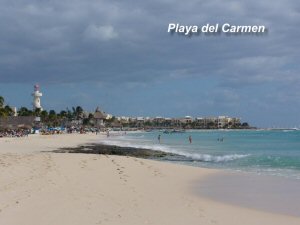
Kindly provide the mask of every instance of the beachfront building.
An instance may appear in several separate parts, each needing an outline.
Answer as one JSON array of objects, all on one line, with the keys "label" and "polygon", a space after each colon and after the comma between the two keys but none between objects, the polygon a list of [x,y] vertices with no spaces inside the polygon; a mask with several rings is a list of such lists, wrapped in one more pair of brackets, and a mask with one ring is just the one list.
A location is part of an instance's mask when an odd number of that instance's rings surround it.
[{"label": "beachfront building", "polygon": [[153,122],[158,123],[159,123],[159,124],[164,122],[165,120],[166,119],[160,116],[158,116],[154,118],[153,121]]},{"label": "beachfront building", "polygon": [[194,121],[195,127],[196,128],[201,129],[205,129],[206,128],[205,119],[202,117],[196,117]]},{"label": "beachfront building", "polygon": [[153,118],[149,117],[144,117],[144,119],[145,123],[149,123],[153,122]]},{"label": "beachfront building", "polygon": [[106,118],[104,119],[109,120],[113,118],[113,115],[111,114],[106,114]]},{"label": "beachfront building", "polygon": [[217,129],[218,127],[218,118],[216,117],[206,117],[205,119],[204,117],[204,122],[206,129]]},{"label": "beachfront building", "polygon": [[145,122],[145,121],[144,117],[137,117],[136,120],[137,127],[143,127]]},{"label": "beachfront building", "polygon": [[130,118],[128,117],[123,116],[119,117],[116,117],[116,118],[120,123],[125,125],[125,126],[129,124],[129,122]]},{"label": "beachfront building", "polygon": [[223,128],[236,128],[240,126],[241,125],[240,118],[233,118],[226,116],[219,116],[218,119],[218,126],[219,130],[221,128],[225,129]]},{"label": "beachfront building", "polygon": [[182,126],[181,125],[181,121],[180,118],[172,118],[171,122],[171,126],[178,127]]},{"label": "beachfront building", "polygon": [[197,117],[194,121],[194,127],[197,129],[217,129],[218,127],[218,118],[216,117]]},{"label": "beachfront building", "polygon": [[40,87],[37,83],[35,86],[34,84],[34,92],[32,93],[33,99],[33,109],[34,111],[38,109],[41,111],[43,110],[41,105],[41,101],[40,98],[42,97],[42,93],[40,91]]},{"label": "beachfront building", "polygon": [[168,127],[172,126],[172,118],[165,118],[165,126]]},{"label": "beachfront building", "polygon": [[159,127],[161,127],[163,125],[164,121],[165,121],[163,117],[159,116],[158,116],[154,118],[153,121],[153,125]]},{"label": "beachfront building", "polygon": [[241,120],[240,118],[232,117],[234,118],[229,118],[228,124],[228,128],[237,128],[241,126]]},{"label": "beachfront building", "polygon": [[225,116],[218,116],[218,125],[217,123],[219,130],[221,128],[225,128],[226,124],[227,126],[229,122],[229,117]]},{"label": "beachfront building", "polygon": [[191,124],[193,122],[193,118],[190,116],[186,116],[182,118],[181,117],[180,122],[183,124]]},{"label": "beachfront building", "polygon": [[99,129],[103,127],[104,127],[104,121],[107,117],[107,115],[98,108],[100,107],[97,107],[93,116],[95,121],[95,127],[97,127]]},{"label": "beachfront building", "polygon": [[194,118],[190,116],[187,116],[179,118],[174,118],[162,117],[158,116],[153,118],[149,117],[117,117],[117,121],[125,127],[138,128],[150,129],[154,128],[159,129],[168,129],[170,128],[175,129],[179,128],[184,129],[236,129],[244,128],[246,127],[241,127],[240,118],[230,117],[226,116],[198,117]]},{"label": "beachfront building", "polygon": [[138,122],[143,123],[145,121],[144,117],[137,117],[136,120]]},{"label": "beachfront building", "polygon": [[216,117],[197,117],[194,122],[195,128],[198,129],[225,129],[229,128],[230,129],[235,128],[239,128],[241,124],[240,121],[241,121],[240,118],[231,117],[225,116],[220,116]]}]

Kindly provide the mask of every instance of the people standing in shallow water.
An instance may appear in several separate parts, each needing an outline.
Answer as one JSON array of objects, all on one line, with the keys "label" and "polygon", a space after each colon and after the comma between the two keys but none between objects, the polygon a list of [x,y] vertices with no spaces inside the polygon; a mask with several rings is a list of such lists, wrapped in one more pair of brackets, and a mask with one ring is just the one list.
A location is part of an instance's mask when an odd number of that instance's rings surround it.
[{"label": "people standing in shallow water", "polygon": [[160,144],[161,140],[161,135],[159,133],[158,137],[158,141]]},{"label": "people standing in shallow water", "polygon": [[192,136],[190,135],[188,139],[189,139],[189,143],[192,144]]}]

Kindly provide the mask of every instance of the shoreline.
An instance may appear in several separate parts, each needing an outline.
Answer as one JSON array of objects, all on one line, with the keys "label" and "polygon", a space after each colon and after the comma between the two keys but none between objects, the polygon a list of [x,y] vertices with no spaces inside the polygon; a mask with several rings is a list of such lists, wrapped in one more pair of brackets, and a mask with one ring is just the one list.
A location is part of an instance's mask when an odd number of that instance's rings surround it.
[{"label": "shoreline", "polygon": [[[267,175],[261,175],[248,172],[240,172],[232,170],[225,170],[217,169],[217,173],[195,183],[193,191],[196,195],[227,204],[273,213],[277,213],[285,215],[300,217],[300,202],[296,199],[300,199],[300,191],[296,187],[300,187],[300,180]],[[168,153],[156,150],[131,147],[125,147],[99,143],[95,144],[81,145],[74,148],[63,148],[52,152],[59,153],[73,153],[112,155],[136,157],[144,159],[157,160],[163,162],[175,162],[167,157],[180,157],[180,156],[172,153]],[[197,166],[196,168],[207,169],[207,168]],[[189,167],[193,165],[185,165]]]},{"label": "shoreline", "polygon": [[224,203],[206,198],[193,192],[195,182],[206,183],[206,179],[214,175],[222,174],[222,171],[182,165],[127,156],[88,154],[79,153],[75,154],[61,153],[59,154],[48,152],[59,148],[68,148],[98,142],[103,136],[73,134],[43,137],[38,136],[13,140],[0,140],[0,181],[2,185],[0,189],[0,223],[8,225],[13,224],[37,225],[42,224],[59,224],[70,225],[79,224],[165,224],[222,224],[226,225],[239,224],[252,225],[259,224],[285,224],[294,225],[299,224],[300,218],[296,217],[250,209]]}]

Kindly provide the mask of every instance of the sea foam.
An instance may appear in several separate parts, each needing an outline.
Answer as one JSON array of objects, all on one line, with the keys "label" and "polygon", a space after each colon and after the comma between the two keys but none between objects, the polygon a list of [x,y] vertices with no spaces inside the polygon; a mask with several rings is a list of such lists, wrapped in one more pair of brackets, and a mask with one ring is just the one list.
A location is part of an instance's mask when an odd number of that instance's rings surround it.
[{"label": "sea foam", "polygon": [[129,147],[147,149],[155,150],[170,153],[176,154],[195,161],[210,162],[218,163],[231,161],[243,158],[250,156],[249,154],[238,154],[218,155],[204,154],[194,153],[190,153],[171,148],[172,147],[155,144],[141,144],[130,142],[128,138],[127,141],[109,140],[105,140],[101,141],[101,143],[109,145],[114,145],[124,147]]}]

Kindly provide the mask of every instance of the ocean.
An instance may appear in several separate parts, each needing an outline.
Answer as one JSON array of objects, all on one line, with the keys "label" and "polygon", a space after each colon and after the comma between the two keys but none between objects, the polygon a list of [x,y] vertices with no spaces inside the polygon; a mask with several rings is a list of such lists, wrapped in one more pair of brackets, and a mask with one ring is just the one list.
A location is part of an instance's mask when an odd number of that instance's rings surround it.
[{"label": "ocean", "polygon": [[[123,132],[113,135],[101,142],[106,144],[131,147],[144,148],[163,151],[177,154],[176,156],[172,156],[162,159],[177,163],[208,168],[214,168],[261,174],[287,177],[293,179],[300,179],[300,130],[191,130],[181,133],[165,133],[161,131],[145,132],[136,132],[124,134]],[[161,135],[161,144],[158,140],[158,135]],[[192,143],[189,142],[189,135],[192,139]]]}]

